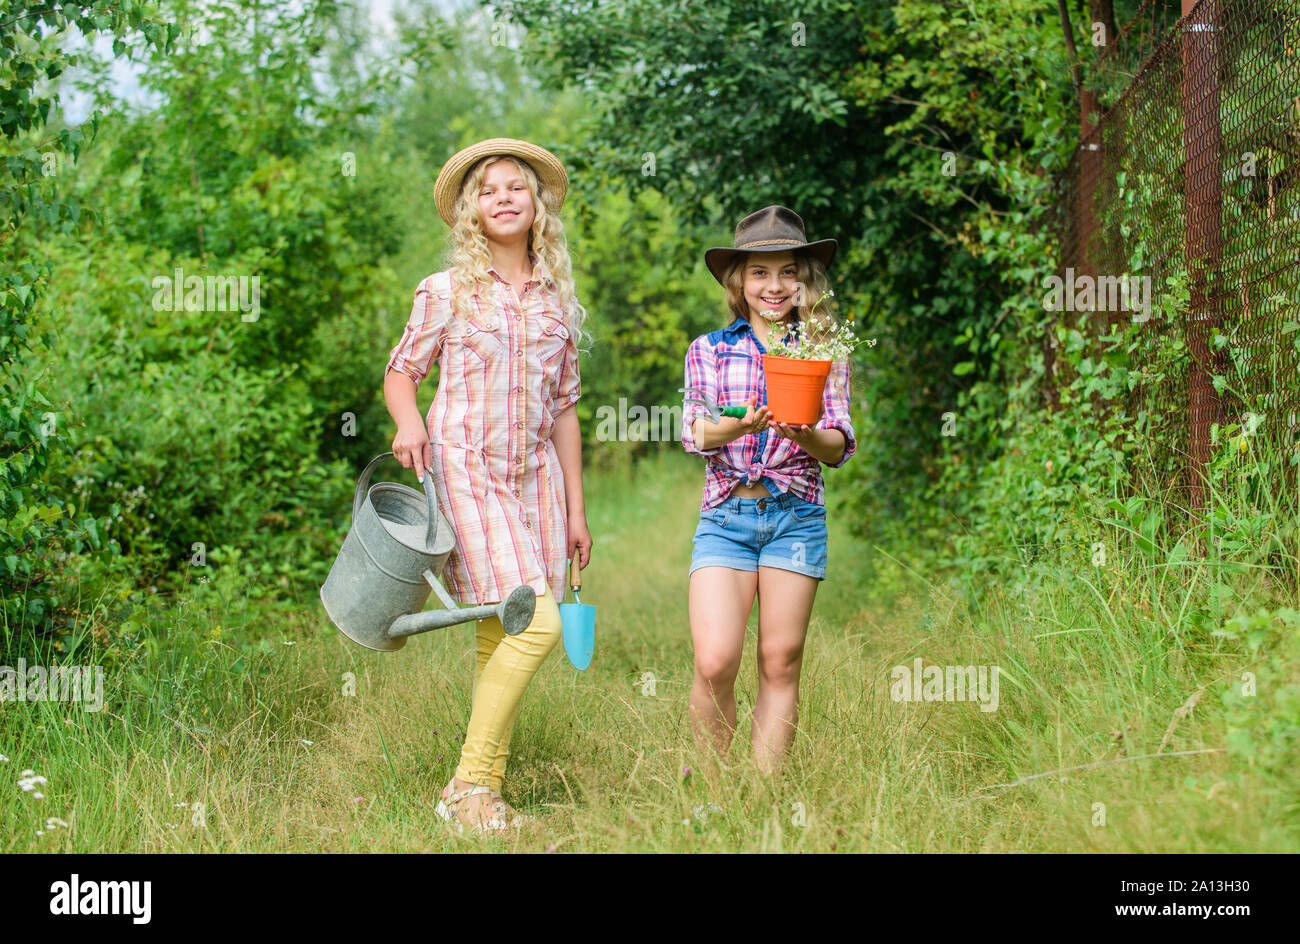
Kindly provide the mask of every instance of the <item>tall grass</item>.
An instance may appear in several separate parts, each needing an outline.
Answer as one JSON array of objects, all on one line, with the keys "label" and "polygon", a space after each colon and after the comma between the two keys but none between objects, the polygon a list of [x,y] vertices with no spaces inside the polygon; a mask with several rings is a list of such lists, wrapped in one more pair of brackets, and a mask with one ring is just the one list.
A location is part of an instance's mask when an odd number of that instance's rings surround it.
[{"label": "tall grass", "polygon": [[[505,794],[538,820],[508,840],[455,835],[432,810],[456,760],[469,708],[473,630],[467,626],[415,636],[400,653],[372,654],[343,639],[316,604],[248,601],[219,577],[142,616],[130,656],[109,668],[103,712],[57,703],[0,704],[3,851],[359,851],[372,850],[665,851],[1295,851],[1296,625],[1256,568],[1228,574],[1213,558],[1148,553],[1117,525],[1106,565],[1066,559],[1014,581],[992,582],[972,601],[946,573],[914,573],[871,544],[853,539],[832,504],[829,579],[821,585],[808,638],[796,749],[780,774],[762,778],[748,762],[747,716],[755,695],[753,616],[738,693],[741,723],[727,771],[706,779],[685,724],[691,665],[685,582],[703,470],[690,458],[669,454],[589,480],[589,518],[596,545],[582,599],[597,606],[597,649],[591,669],[578,674],[557,650],[533,682],[518,720]],[[1002,687],[997,711],[983,712],[975,702],[892,700],[891,669],[918,657],[928,665],[998,665]],[[47,777],[42,801],[15,786],[24,768]],[[1196,618],[1219,586],[1220,621]],[[1255,672],[1259,693],[1241,695],[1244,672]],[[94,661],[93,641],[74,658]],[[875,584],[860,577],[872,557]],[[47,816],[69,824],[43,829]]]}]

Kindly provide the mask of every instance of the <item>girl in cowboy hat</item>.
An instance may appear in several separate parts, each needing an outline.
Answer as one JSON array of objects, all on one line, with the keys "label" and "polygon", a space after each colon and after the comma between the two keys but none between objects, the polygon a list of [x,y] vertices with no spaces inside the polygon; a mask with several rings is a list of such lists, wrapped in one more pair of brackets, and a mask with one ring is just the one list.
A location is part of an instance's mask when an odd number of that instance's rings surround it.
[{"label": "girl in cowboy hat", "polygon": [[708,249],[705,263],[725,290],[731,324],[693,340],[685,360],[686,389],[700,392],[708,405],[745,405],[744,417],[713,420],[688,392],[681,435],[685,450],[708,458],[690,573],[689,612],[694,650],[694,678],[690,701],[692,727],[699,746],[725,755],[736,725],[735,680],[739,670],[747,620],[756,596],[759,600],[758,693],[753,711],[752,748],[756,765],[764,772],[775,769],[794,740],[802,652],[817,585],[826,573],[827,537],[821,464],[838,468],[857,450],[849,415],[847,362],[835,363],[823,394],[820,419],[811,427],[774,421],[767,406],[762,356],[774,334],[802,330],[818,300],[821,319],[828,300],[827,266],[835,253],[835,240],[807,241],[802,219],[787,207],[771,206],[744,218],[736,228],[733,246]]},{"label": "girl in cowboy hat", "polygon": [[[479,621],[476,629],[478,657],[471,712],[459,763],[438,804],[439,816],[482,829],[500,831],[520,820],[500,795],[512,732],[523,691],[562,634],[557,601],[562,598],[566,557],[587,566],[592,542],[585,517],[579,424],[574,405],[581,395],[577,345],[585,313],[574,294],[571,265],[559,213],[569,180],[553,153],[524,141],[497,137],[459,151],[443,166],[433,190],[438,213],[453,230],[451,269],[432,274],[419,284],[404,335],[391,353],[384,380],[385,401],[397,427],[392,450],[405,467],[433,474],[438,499],[457,536],[443,576],[448,591],[461,603],[501,602],[517,585],[529,584],[538,596],[534,620],[524,633],[507,637],[496,617]],[[416,388],[437,360],[440,384],[426,421],[417,411]]]}]

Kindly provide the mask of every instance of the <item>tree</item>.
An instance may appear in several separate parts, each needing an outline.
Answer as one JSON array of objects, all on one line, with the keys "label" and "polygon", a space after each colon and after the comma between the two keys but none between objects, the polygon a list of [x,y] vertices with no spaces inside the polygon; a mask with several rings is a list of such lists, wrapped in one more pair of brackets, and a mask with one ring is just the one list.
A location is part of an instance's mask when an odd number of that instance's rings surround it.
[{"label": "tree", "polygon": [[[1009,247],[1050,199],[1048,177],[1074,142],[1066,127],[1070,98],[1054,11],[1030,0],[991,4],[817,0],[795,7],[769,0],[726,0],[705,4],[679,0],[500,0],[492,6],[528,31],[530,52],[558,86],[576,85],[596,97],[575,179],[623,179],[630,187],[659,189],[694,223],[721,235],[745,213],[778,202],[801,213],[813,237],[838,237],[842,247],[833,277],[842,302],[881,343],[856,370],[855,397],[864,428],[884,446],[853,468],[875,508],[903,507],[930,479],[942,447],[940,418],[987,377],[976,421],[963,423],[964,442],[977,456],[994,448],[1001,375],[1023,370],[1029,356],[1023,334],[1042,330],[1000,305],[1006,282],[1025,276]],[[648,157],[658,165],[654,177],[637,172]]]},{"label": "tree", "polygon": [[46,478],[49,453],[62,440],[58,418],[38,379],[26,375],[33,350],[48,345],[48,338],[32,336],[33,313],[48,280],[49,262],[36,253],[23,228],[31,218],[70,232],[83,214],[80,204],[62,199],[58,185],[59,171],[76,158],[87,136],[79,128],[56,127],[58,98],[56,80],[79,59],[64,50],[70,37],[114,36],[114,55],[124,55],[129,41],[138,39],[166,54],[178,28],[164,23],[154,4],[129,0],[76,3],[0,1],[0,143],[5,159],[0,164],[0,244],[5,254],[0,286],[0,396],[6,407],[0,414],[0,627],[9,641],[25,626],[45,624],[58,593],[49,583],[52,553],[63,540],[74,548],[99,542],[95,519],[70,520],[56,486]]}]

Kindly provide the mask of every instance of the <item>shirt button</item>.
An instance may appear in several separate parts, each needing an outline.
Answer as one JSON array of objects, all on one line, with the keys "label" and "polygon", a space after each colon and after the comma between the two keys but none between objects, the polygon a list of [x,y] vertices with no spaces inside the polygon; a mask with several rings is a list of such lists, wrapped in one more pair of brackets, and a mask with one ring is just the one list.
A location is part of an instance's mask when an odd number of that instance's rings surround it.
[{"label": "shirt button", "polygon": [[516,313],[516,320],[521,320],[522,318],[522,313]]},{"label": "shirt button", "polygon": [[518,357],[522,358],[523,354],[523,353],[522,349],[517,349],[516,353]]},{"label": "shirt button", "polygon": [[526,520],[525,523],[524,521],[526,529],[531,529],[531,522]]},{"label": "shirt button", "polygon": [[518,428],[522,428],[524,422],[520,421],[516,421],[515,425],[517,429]]}]

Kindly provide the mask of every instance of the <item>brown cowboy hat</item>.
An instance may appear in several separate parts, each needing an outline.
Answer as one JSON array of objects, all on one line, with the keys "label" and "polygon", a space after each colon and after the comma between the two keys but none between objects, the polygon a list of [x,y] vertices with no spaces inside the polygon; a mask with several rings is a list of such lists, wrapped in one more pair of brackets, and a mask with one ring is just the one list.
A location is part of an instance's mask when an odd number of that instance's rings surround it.
[{"label": "brown cowboy hat", "polygon": [[444,164],[435,182],[434,197],[440,217],[450,226],[454,225],[456,204],[465,175],[479,160],[491,156],[508,156],[521,159],[536,173],[543,188],[553,195],[556,210],[562,206],[568,188],[568,176],[562,164],[551,151],[522,140],[510,138],[494,138],[482,141],[458,151]]},{"label": "brown cowboy hat", "polygon": [[791,209],[774,204],[745,217],[736,227],[733,247],[716,247],[708,249],[705,254],[706,265],[717,281],[722,284],[726,269],[735,257],[753,252],[779,252],[805,250],[828,266],[833,258],[837,247],[837,240],[829,239],[809,242],[806,237],[803,219]]}]

